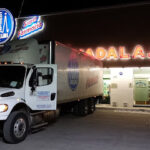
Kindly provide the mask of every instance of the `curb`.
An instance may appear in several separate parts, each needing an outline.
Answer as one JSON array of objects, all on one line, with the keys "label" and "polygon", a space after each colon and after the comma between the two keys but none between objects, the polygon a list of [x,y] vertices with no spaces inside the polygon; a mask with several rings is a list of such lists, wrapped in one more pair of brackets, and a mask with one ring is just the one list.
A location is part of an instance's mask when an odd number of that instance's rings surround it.
[{"label": "curb", "polygon": [[133,109],[135,108],[124,108],[110,107],[104,107],[96,106],[96,109],[105,110],[109,110],[121,112],[133,112],[138,113],[136,112],[141,113],[150,113],[150,109],[139,108]]}]

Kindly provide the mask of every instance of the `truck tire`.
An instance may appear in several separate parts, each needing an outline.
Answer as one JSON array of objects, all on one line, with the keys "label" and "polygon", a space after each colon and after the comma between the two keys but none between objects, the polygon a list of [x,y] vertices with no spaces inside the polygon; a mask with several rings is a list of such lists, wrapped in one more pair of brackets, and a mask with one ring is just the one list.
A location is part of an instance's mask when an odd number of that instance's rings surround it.
[{"label": "truck tire", "polygon": [[88,102],[89,108],[88,113],[91,114],[95,111],[96,107],[95,106],[95,101],[92,97],[91,100],[90,98]]},{"label": "truck tire", "polygon": [[12,112],[4,124],[3,131],[4,140],[9,143],[14,144],[18,143],[24,140],[27,136],[29,128],[29,123],[28,118],[25,112],[21,111],[15,111],[13,112]]},{"label": "truck tire", "polygon": [[81,100],[79,103],[79,108],[78,109],[80,117],[81,116],[86,116],[88,113],[88,108],[89,110],[88,105],[88,100],[84,99],[86,100]]},{"label": "truck tire", "polygon": [[79,114],[79,106],[78,102],[76,103],[75,103],[72,109],[72,111],[73,115],[74,115],[78,116]]},{"label": "truck tire", "polygon": [[88,99],[84,99],[86,100],[82,100],[78,102],[73,106],[73,110],[72,111],[74,115],[80,116],[84,116],[88,115],[89,111]]},{"label": "truck tire", "polygon": [[4,122],[0,121],[0,137],[3,136],[3,123]]}]

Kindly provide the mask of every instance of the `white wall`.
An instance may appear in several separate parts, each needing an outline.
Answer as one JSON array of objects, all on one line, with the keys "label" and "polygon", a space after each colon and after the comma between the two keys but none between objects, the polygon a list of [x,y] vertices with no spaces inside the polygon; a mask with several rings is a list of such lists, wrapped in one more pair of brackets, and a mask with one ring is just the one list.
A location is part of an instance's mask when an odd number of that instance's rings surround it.
[{"label": "white wall", "polygon": [[133,107],[134,102],[133,97],[133,69],[131,68],[112,68],[110,69],[111,75],[111,90],[110,88],[111,105],[114,106],[116,104],[117,107],[125,107],[125,106],[129,107]]}]

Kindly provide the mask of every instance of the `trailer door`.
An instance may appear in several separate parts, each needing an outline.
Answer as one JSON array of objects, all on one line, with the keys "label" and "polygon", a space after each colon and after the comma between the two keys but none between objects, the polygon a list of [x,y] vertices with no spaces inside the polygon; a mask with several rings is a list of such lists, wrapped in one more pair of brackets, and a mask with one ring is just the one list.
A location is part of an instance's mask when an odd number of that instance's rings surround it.
[{"label": "trailer door", "polygon": [[33,110],[56,110],[57,91],[57,66],[55,65],[37,65],[32,69],[31,69],[27,77],[26,83],[25,94],[26,101],[29,107]]}]

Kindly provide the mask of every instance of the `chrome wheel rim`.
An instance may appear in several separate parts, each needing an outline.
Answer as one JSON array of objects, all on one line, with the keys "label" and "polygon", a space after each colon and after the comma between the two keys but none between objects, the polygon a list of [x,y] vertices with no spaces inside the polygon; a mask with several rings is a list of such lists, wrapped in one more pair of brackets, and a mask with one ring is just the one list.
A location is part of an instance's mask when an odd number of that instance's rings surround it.
[{"label": "chrome wheel rim", "polygon": [[24,119],[20,118],[18,119],[17,119],[14,125],[14,135],[18,138],[22,137],[25,133],[26,129],[26,123]]}]

